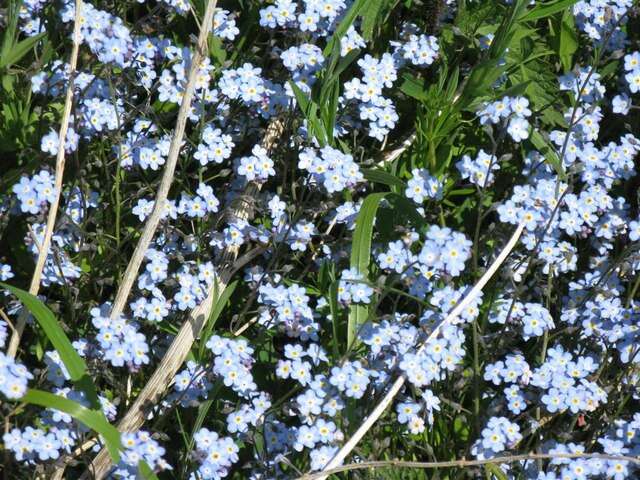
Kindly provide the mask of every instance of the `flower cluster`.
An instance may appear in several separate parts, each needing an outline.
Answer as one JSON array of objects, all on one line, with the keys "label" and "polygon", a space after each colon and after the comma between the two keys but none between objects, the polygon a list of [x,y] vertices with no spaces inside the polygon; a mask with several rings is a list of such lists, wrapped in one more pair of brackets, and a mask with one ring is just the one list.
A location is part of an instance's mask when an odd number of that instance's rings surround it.
[{"label": "flower cluster", "polygon": [[34,378],[32,373],[23,365],[17,362],[12,358],[0,352],[0,392],[9,399],[17,399],[21,397],[26,393],[28,381]]},{"label": "flower cluster", "polygon": [[339,192],[349,188],[353,188],[358,182],[362,181],[364,177],[357,164],[354,162],[353,157],[329,146],[325,146],[318,151],[314,149],[308,148],[304,149],[299,155],[298,168],[308,171],[317,184],[322,184],[329,193]]},{"label": "flower cluster", "polygon": [[248,157],[242,157],[237,168],[238,175],[243,176],[247,181],[264,182],[271,176],[275,176],[274,163],[268,156],[266,149],[256,144],[252,150],[252,155]]},{"label": "flower cluster", "polygon": [[168,135],[164,135],[158,138],[153,135],[159,130],[153,123],[147,120],[137,119],[132,128],[128,131],[125,140],[115,149],[122,167],[127,168],[137,165],[144,170],[148,169],[157,170],[164,164],[169,153],[170,139]]},{"label": "flower cluster", "polygon": [[529,138],[530,125],[527,119],[532,113],[529,107],[529,101],[524,97],[517,97],[513,98],[505,97],[500,100],[487,104],[483,109],[478,112],[481,124],[508,124],[507,131],[515,143]]},{"label": "flower cluster", "polygon": [[259,321],[262,325],[284,329],[285,333],[291,337],[298,337],[302,340],[317,339],[317,334],[319,330],[319,325],[315,320],[313,311],[309,305],[309,298],[304,288],[297,285],[286,287],[282,285],[273,286],[269,284],[259,286],[258,302],[268,308],[263,310],[260,315]]},{"label": "flower cluster", "polygon": [[298,87],[305,93],[309,93],[315,81],[315,73],[321,69],[325,60],[323,56],[320,48],[312,44],[304,44],[294,46],[282,52],[281,58],[284,65],[293,75],[292,79]]},{"label": "flower cluster", "polygon": [[43,170],[30,178],[26,176],[22,176],[19,182],[14,185],[12,190],[20,203],[20,210],[24,213],[39,214],[47,204],[53,202],[55,195],[54,179],[48,170]]},{"label": "flower cluster", "polygon": [[356,268],[352,268],[342,272],[338,288],[338,300],[345,303],[370,303],[373,290],[367,283],[362,274],[358,272]]},{"label": "flower cluster", "polygon": [[300,30],[302,32],[312,32],[318,35],[326,35],[335,28],[335,23],[347,6],[346,0],[325,0],[319,1],[303,0],[300,5],[292,0],[277,0],[274,4],[260,10],[260,25],[269,28],[275,28],[280,27]]},{"label": "flower cluster", "polygon": [[480,149],[475,159],[472,160],[469,155],[465,155],[455,164],[462,178],[467,179],[481,188],[489,186],[494,182],[495,178],[494,172],[500,169],[500,166],[495,155],[488,154],[484,150]]},{"label": "flower cluster", "polygon": [[[525,398],[532,400],[537,396],[548,412],[553,413],[568,410],[575,414],[582,412],[592,412],[601,404],[606,402],[607,397],[606,392],[593,381],[588,380],[588,376],[596,371],[598,366],[590,356],[573,356],[559,345],[546,351],[547,358],[541,366],[532,371],[522,355],[509,355],[503,360],[487,365],[484,378],[492,382],[496,385],[507,384],[514,384],[505,390],[509,409],[515,413],[519,413],[526,408]],[[516,387],[516,383],[528,390],[524,393]]]},{"label": "flower cluster", "polygon": [[100,307],[96,307],[91,310],[92,324],[98,331],[96,339],[102,358],[117,367],[127,366],[130,370],[136,371],[143,365],[149,363],[149,347],[144,334],[140,333],[136,322],[130,322],[121,316],[113,320],[109,319],[110,304],[105,304]]},{"label": "flower cluster", "polygon": [[532,337],[541,337],[545,332],[554,328],[555,324],[551,315],[547,309],[542,305],[530,302],[523,303],[516,300],[511,300],[507,298],[501,298],[496,301],[496,307],[489,317],[489,322],[494,323],[498,323],[503,325],[507,324],[511,327],[522,328],[522,336],[524,340],[528,340]]},{"label": "flower cluster", "polygon": [[519,442],[523,437],[517,424],[510,421],[505,417],[491,417],[486,426],[481,433],[483,439],[472,447],[472,452],[479,458],[488,458],[513,446]]},{"label": "flower cluster", "polygon": [[22,430],[15,428],[3,435],[3,440],[4,446],[7,450],[12,451],[17,461],[24,462],[35,463],[36,460],[42,461],[59,459],[61,452],[69,453],[73,444],[75,443],[75,435],[71,436],[69,431],[65,429],[52,428],[47,431],[29,426]]},{"label": "flower cluster", "polygon": [[152,472],[158,472],[164,470],[169,470],[173,468],[163,459],[166,450],[147,432],[141,430],[134,433],[121,433],[121,440],[124,450],[121,455],[120,462],[116,466],[112,474],[119,478],[132,480],[138,477],[138,466],[141,461],[145,462]]},{"label": "flower cluster", "polygon": [[202,427],[194,436],[196,450],[194,455],[199,460],[200,464],[196,472],[191,475],[190,479],[214,480],[226,477],[228,475],[230,467],[239,460],[238,451],[240,450],[231,437],[221,437],[216,433]]},{"label": "flower cluster", "polygon": [[219,128],[214,129],[211,125],[207,125],[202,132],[202,143],[198,145],[197,150],[192,157],[198,160],[201,165],[204,166],[212,162],[219,164],[223,163],[226,159],[230,158],[232,149],[235,146],[230,135],[223,134]]},{"label": "flower cluster", "polygon": [[443,192],[444,186],[442,181],[430,175],[428,170],[424,169],[413,169],[411,178],[407,183],[407,187],[405,191],[405,196],[411,199],[418,204],[422,204],[426,198],[437,200],[441,200],[443,196]]}]

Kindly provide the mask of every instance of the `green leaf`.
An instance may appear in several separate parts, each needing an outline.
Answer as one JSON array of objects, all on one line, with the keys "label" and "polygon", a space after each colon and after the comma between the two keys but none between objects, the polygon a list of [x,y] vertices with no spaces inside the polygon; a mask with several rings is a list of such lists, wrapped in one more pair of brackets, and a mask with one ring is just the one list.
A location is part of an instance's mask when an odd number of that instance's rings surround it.
[{"label": "green leaf", "polygon": [[[373,193],[367,196],[363,202],[357,217],[352,243],[350,266],[355,269],[366,279],[368,275],[371,252],[371,246],[373,231],[373,226],[380,203],[388,194],[388,192],[381,193]],[[356,304],[352,304],[350,308],[348,323],[347,338],[349,347],[353,345],[360,325],[366,321],[368,313],[368,307]]]},{"label": "green leaf", "polygon": [[[201,357],[204,351],[205,346],[212,333],[216,323],[227,303],[230,297],[233,293],[238,285],[237,279],[225,287],[221,292],[216,290],[214,293],[213,307],[199,342],[199,356]],[[215,278],[214,281],[215,289],[218,289],[219,284]]]},{"label": "green leaf", "polygon": [[0,59],[0,69],[7,68],[20,61],[40,40],[46,36],[46,32],[44,32],[31,37],[29,37],[12,46],[12,48],[8,51],[3,53]]},{"label": "green leaf", "polygon": [[141,477],[145,480],[158,480],[158,479],[157,475],[153,472],[149,466],[144,460],[140,460],[138,464],[138,469]]},{"label": "green leaf", "polygon": [[531,84],[532,80],[527,80],[527,81],[519,83],[508,88],[500,93],[499,98],[502,98],[506,96],[515,96],[522,95],[530,84]]},{"label": "green leaf", "polygon": [[331,285],[329,291],[329,304],[332,320],[333,337],[332,344],[334,359],[337,360],[340,358],[340,353],[341,349],[339,348],[340,342],[339,327],[340,313],[338,301],[338,282],[336,279]]},{"label": "green leaf", "polygon": [[406,188],[406,185],[404,181],[393,175],[383,170],[377,169],[366,169],[362,168],[361,171],[365,179],[375,183],[386,185],[390,187],[399,189],[403,192]]},{"label": "green leaf", "polygon": [[308,123],[308,130],[311,136],[316,138],[322,147],[327,144],[327,135],[323,125],[317,115],[318,107],[291,79],[289,83],[291,87],[299,106],[305,117]]},{"label": "green leaf", "polygon": [[572,6],[579,1],[577,0],[558,0],[546,3],[538,4],[526,14],[519,19],[525,22],[532,21],[551,16]]},{"label": "green leaf", "polygon": [[540,153],[544,156],[546,160],[554,169],[561,180],[565,180],[567,178],[561,161],[554,149],[549,143],[548,141],[543,138],[539,131],[533,128],[530,134],[529,140]]},{"label": "green leaf", "polygon": [[0,282],[0,286],[5,288],[11,292],[18,298],[34,317],[55,349],[58,353],[67,370],[72,381],[81,389],[85,392],[94,409],[100,408],[95,386],[86,372],[86,365],[83,359],[79,355],[58,323],[55,316],[47,306],[39,299],[30,293],[10,285]]},{"label": "green leaf", "polygon": [[121,447],[120,440],[120,434],[118,430],[106,420],[102,412],[94,411],[87,408],[74,401],[65,398],[48,392],[33,389],[29,389],[25,395],[19,400],[27,403],[57,410],[69,414],[71,417],[85,425],[101,435],[109,452],[112,459],[116,464],[119,460],[119,451]]},{"label": "green leaf", "polygon": [[372,39],[373,35],[373,32],[382,9],[385,0],[369,0],[367,3],[367,8],[363,14],[362,25],[362,35],[364,39],[368,41]]},{"label": "green leaf", "polygon": [[360,49],[354,49],[349,52],[344,56],[340,58],[335,69],[331,72],[333,77],[337,78],[343,71],[357,59],[360,53]]},{"label": "green leaf", "polygon": [[417,229],[423,226],[425,222],[424,218],[417,210],[415,204],[404,196],[396,193],[391,193],[387,199],[395,211],[395,216],[393,217],[397,220],[407,218]]},{"label": "green leaf", "polygon": [[404,74],[403,77],[404,80],[400,87],[401,91],[410,97],[422,101],[427,99],[427,93],[423,81],[409,74]]},{"label": "green leaf", "polygon": [[217,321],[227,302],[237,287],[238,281],[236,280],[228,285],[217,297],[216,295],[215,305],[211,312],[207,325],[214,327]]},{"label": "green leaf", "polygon": [[557,52],[565,72],[570,71],[573,65],[573,54],[577,51],[579,44],[578,36],[576,32],[574,16],[569,10],[565,10],[559,23],[558,32],[558,48]]},{"label": "green leaf", "polygon": [[3,42],[0,52],[0,64],[3,63],[3,58],[9,55],[13,47],[15,41],[20,9],[23,0],[9,0],[7,9],[4,18],[7,19],[4,29]]},{"label": "green leaf", "polygon": [[322,121],[328,144],[333,144],[335,121],[338,110],[338,102],[340,90],[340,85],[338,81],[335,81],[331,86],[331,88],[327,98],[322,100]]},{"label": "green leaf", "polygon": [[485,464],[485,472],[486,476],[490,479],[494,477],[499,480],[508,480],[507,476],[497,465],[493,464]]},{"label": "green leaf", "polygon": [[216,61],[219,66],[223,65],[227,58],[227,53],[224,48],[223,43],[221,38],[214,35],[211,35],[208,42],[209,50],[211,54]]},{"label": "green leaf", "polygon": [[323,52],[323,56],[327,58],[330,56],[334,49],[338,47],[341,39],[346,33],[350,26],[351,26],[362,9],[369,0],[356,0],[351,6],[329,40]]}]

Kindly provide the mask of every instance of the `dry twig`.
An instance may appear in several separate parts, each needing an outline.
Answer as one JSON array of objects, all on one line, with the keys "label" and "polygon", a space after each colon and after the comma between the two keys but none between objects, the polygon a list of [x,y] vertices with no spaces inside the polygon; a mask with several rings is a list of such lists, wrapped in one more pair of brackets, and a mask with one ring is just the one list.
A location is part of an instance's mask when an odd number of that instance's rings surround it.
[{"label": "dry twig", "polygon": [[[39,291],[43,270],[47,259],[57,215],[62,188],[62,184],[65,164],[65,152],[66,140],[73,101],[74,77],[76,72],[80,41],[80,17],[82,9],[82,0],[76,0],[74,21],[72,50],[69,65],[69,76],[62,118],[58,136],[59,138],[56,160],[54,187],[55,191],[53,200],[50,205],[42,244],[39,249],[35,268],[28,291],[33,295],[37,295]],[[26,322],[28,315],[27,309],[23,308],[18,318],[15,328],[12,333],[6,354],[10,357],[15,357]]]},{"label": "dry twig", "polygon": [[[110,314],[111,319],[118,318],[124,309],[126,302],[143,260],[165,210],[165,204],[174,176],[176,166],[183,140],[188,117],[191,112],[191,107],[200,66],[208,51],[208,38],[211,31],[216,4],[216,0],[208,0],[196,47],[192,56],[186,84],[170,145],[169,152],[158,191],[155,200],[154,207],[147,221],[130,260],[116,295]],[[111,464],[108,455],[104,461],[103,450],[94,460],[95,476],[101,479],[105,474]],[[210,308],[212,299],[210,294],[203,304],[193,311],[190,320],[203,323],[202,316],[203,309]],[[152,388],[152,382],[159,379],[154,375],[128,413],[132,412],[135,408],[140,409],[140,401],[147,403],[143,395],[147,389]],[[61,478],[64,470],[64,465],[56,470],[53,478]],[[161,363],[160,368],[170,361],[167,354]],[[173,342],[182,341],[185,336],[179,334]]]},{"label": "dry twig", "polygon": [[539,454],[531,453],[529,454],[512,455],[478,460],[468,460],[464,459],[451,461],[421,462],[395,460],[379,461],[370,461],[345,465],[313,474],[307,474],[300,477],[296,480],[319,480],[329,475],[342,472],[364,469],[383,468],[393,467],[402,468],[428,469],[457,467],[460,468],[492,464],[497,465],[522,461],[562,459],[593,458],[612,461],[629,462],[640,466],[640,458],[622,455],[613,455],[594,453],[551,453]]},{"label": "dry twig", "polygon": [[211,28],[217,0],[209,0],[205,12],[196,47],[192,57],[185,88],[177,118],[174,132],[172,136],[168,155],[158,191],[154,203],[154,207],[147,221],[129,262],[115,297],[111,310],[110,316],[112,320],[118,318],[124,309],[131,289],[138,275],[138,271],[165,210],[165,205],[174,177],[175,169],[182,145],[187,120],[191,112],[191,107],[200,66],[208,51],[208,38]]},{"label": "dry twig", "polygon": [[[327,476],[326,472],[339,466],[355,447],[368,431],[377,421],[391,403],[403,386],[407,377],[402,373],[396,380],[382,399],[353,435],[336,454],[316,478],[324,480]],[[445,318],[442,322],[437,325],[418,349],[417,353],[423,350],[428,341],[436,337],[443,326],[451,323],[478,294],[506,259],[517,243],[523,231],[524,224],[520,224],[496,259],[472,289]]]}]

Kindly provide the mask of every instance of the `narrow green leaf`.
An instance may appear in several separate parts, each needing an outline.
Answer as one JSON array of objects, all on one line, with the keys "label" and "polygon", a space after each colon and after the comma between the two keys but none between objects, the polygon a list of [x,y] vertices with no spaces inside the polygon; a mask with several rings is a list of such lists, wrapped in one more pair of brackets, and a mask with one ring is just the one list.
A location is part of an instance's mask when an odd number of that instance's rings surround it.
[{"label": "narrow green leaf", "polygon": [[546,160],[553,168],[556,172],[559,178],[562,180],[566,179],[566,174],[561,161],[554,149],[547,140],[544,139],[538,130],[532,129],[529,139],[535,148],[544,156]]},{"label": "narrow green leaf", "polygon": [[215,305],[211,313],[207,323],[208,326],[214,327],[217,321],[227,302],[237,287],[238,281],[236,280],[228,285],[216,298]]},{"label": "narrow green leaf", "polygon": [[331,285],[329,291],[329,304],[332,320],[333,337],[332,344],[334,359],[339,359],[341,350],[340,347],[340,328],[339,330],[340,312],[338,302],[338,282],[336,279]]},{"label": "narrow green leaf", "polygon": [[10,50],[4,53],[0,59],[0,69],[9,67],[15,64],[21,60],[37,43],[39,41],[46,36],[45,32],[33,36],[25,39],[12,46]]},{"label": "narrow green leaf", "polygon": [[427,99],[427,93],[423,81],[418,79],[410,74],[404,74],[403,77],[404,80],[399,89],[408,96],[421,101]]},{"label": "narrow green leaf", "polygon": [[508,480],[507,476],[497,465],[493,464],[485,464],[485,473],[488,479],[495,478],[498,480]]},{"label": "narrow green leaf", "polygon": [[403,191],[406,189],[406,183],[397,177],[383,170],[377,169],[366,169],[362,168],[361,171],[365,179],[375,183],[386,185],[390,187],[394,187]]},{"label": "narrow green leaf", "polygon": [[373,226],[378,208],[380,203],[388,194],[388,192],[381,193],[372,193],[365,198],[358,214],[355,231],[353,237],[353,241],[351,255],[351,266],[357,269],[362,275],[367,276],[370,258],[371,243],[373,232]]},{"label": "narrow green leaf", "polygon": [[289,83],[292,89],[301,110],[306,114],[310,110],[311,99],[300,89],[296,83],[291,80],[290,79]]},{"label": "narrow green leaf", "polygon": [[58,353],[67,370],[72,381],[81,389],[85,392],[94,409],[100,408],[95,386],[86,372],[86,365],[83,359],[79,355],[58,323],[53,313],[40,299],[26,291],[20,289],[16,287],[0,282],[0,286],[10,291],[18,298],[34,317],[55,349]]},{"label": "narrow green leaf", "polygon": [[3,59],[8,56],[13,48],[16,37],[17,26],[19,17],[19,13],[22,2],[22,0],[9,0],[7,9],[5,15],[6,23],[4,26],[4,31],[2,48],[0,50],[0,64],[4,63]]},{"label": "narrow green leaf", "polygon": [[473,188],[465,188],[463,189],[459,189],[450,191],[447,195],[448,197],[453,196],[465,196],[473,194],[477,192],[477,190]]},{"label": "narrow green leaf", "polygon": [[209,395],[209,398],[201,403],[198,407],[198,414],[191,430],[191,434],[188,443],[188,452],[191,452],[195,443],[195,435],[200,429],[204,423],[209,413],[209,411],[214,404],[214,400],[217,396],[223,385],[221,380],[216,381],[212,390]]},{"label": "narrow green leaf", "polygon": [[325,146],[327,143],[327,135],[325,129],[317,115],[318,107],[293,81],[288,81],[291,87],[299,106],[307,121],[308,125],[309,134],[319,142],[321,146]]},{"label": "narrow green leaf", "polygon": [[117,463],[119,460],[119,451],[121,447],[119,431],[105,419],[101,412],[91,410],[74,401],[65,398],[48,392],[33,389],[29,389],[25,395],[19,400],[27,403],[36,405],[61,411],[68,414],[76,420],[82,423],[96,432],[101,435],[113,461]]},{"label": "narrow green leaf", "polygon": [[424,217],[417,211],[415,203],[411,201],[402,194],[392,193],[387,197],[387,199],[395,211],[396,215],[395,216],[396,219],[408,219],[417,229],[423,226],[425,222]]},{"label": "narrow green leaf", "polygon": [[214,305],[211,312],[199,342],[199,355],[202,356],[205,346],[213,331],[216,323],[227,303],[230,297],[233,293],[238,285],[238,281],[236,280],[225,287],[221,292],[215,291]]},{"label": "narrow green leaf", "polygon": [[502,98],[506,96],[515,96],[522,95],[528,87],[532,82],[531,79],[523,82],[519,83],[508,88],[500,93],[499,98]]},{"label": "narrow green leaf", "polygon": [[556,1],[545,3],[539,3],[531,10],[520,18],[520,20],[525,22],[532,21],[547,17],[573,6],[579,0],[556,0]]},{"label": "narrow green leaf", "polygon": [[224,48],[223,43],[221,38],[214,35],[210,35],[208,43],[210,52],[213,57],[216,61],[219,66],[223,65],[227,58],[227,53]]},{"label": "narrow green leaf", "polygon": [[332,144],[334,136],[333,132],[335,127],[336,117],[338,110],[338,102],[340,90],[340,85],[337,81],[333,83],[327,99],[323,101],[323,124],[327,139],[327,143]]},{"label": "narrow green leaf", "polygon": [[138,469],[141,477],[145,480],[158,480],[158,477],[144,460],[140,460],[138,464]]},{"label": "narrow green leaf", "polygon": [[351,6],[329,40],[323,52],[323,57],[328,58],[336,46],[340,44],[341,39],[355,20],[364,6],[366,5],[369,0],[356,0]]},{"label": "narrow green leaf", "polygon": [[[355,269],[366,279],[368,275],[371,252],[371,246],[374,222],[380,203],[388,194],[388,191],[381,193],[373,193],[367,196],[363,202],[356,220],[356,227],[353,235],[350,266]],[[361,305],[352,304],[349,313],[347,337],[348,345],[352,346],[355,340],[357,332],[361,324],[365,323],[367,316],[368,308]]]},{"label": "narrow green leaf", "polygon": [[341,57],[335,68],[332,72],[332,76],[336,77],[338,76],[357,59],[360,53],[360,49],[356,49],[349,51],[345,56]]},{"label": "narrow green leaf", "polygon": [[362,22],[362,35],[364,39],[368,41],[372,39],[373,35],[373,32],[382,9],[382,7],[386,0],[369,0],[367,3],[367,8],[364,12]]},{"label": "narrow green leaf", "polygon": [[570,71],[573,65],[573,56],[579,46],[579,41],[575,26],[575,22],[573,14],[569,10],[565,10],[560,21],[558,36],[558,54],[565,72]]}]

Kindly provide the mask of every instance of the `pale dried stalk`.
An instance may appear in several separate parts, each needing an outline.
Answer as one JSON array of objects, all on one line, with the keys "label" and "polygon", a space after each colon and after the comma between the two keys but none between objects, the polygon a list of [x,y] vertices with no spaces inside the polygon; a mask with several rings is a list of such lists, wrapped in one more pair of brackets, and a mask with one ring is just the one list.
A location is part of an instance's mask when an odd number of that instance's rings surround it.
[{"label": "pale dried stalk", "polygon": [[[66,139],[73,100],[74,78],[78,59],[80,40],[80,18],[82,7],[82,0],[76,0],[75,7],[72,50],[69,65],[69,77],[60,129],[58,135],[59,139],[58,150],[56,157],[55,177],[54,182],[55,193],[48,212],[47,221],[42,244],[39,249],[35,269],[31,281],[29,291],[33,296],[38,294],[43,271],[50,246],[60,200],[65,163],[65,153]],[[13,358],[16,354],[19,346],[21,336],[24,330],[29,312],[23,308],[11,336],[7,351],[7,355]]]},{"label": "pale dried stalk", "polygon": [[[227,286],[232,275],[237,269],[234,263],[238,254],[238,247],[229,247],[224,250],[218,263],[222,269],[216,276],[205,300],[190,313],[188,318],[182,326],[150,379],[118,425],[118,429],[123,432],[137,430],[144,424],[150,407],[155,406],[163,396],[205,325],[217,298]],[[261,186],[251,183],[239,198],[231,214],[233,220],[246,220],[252,215],[253,207],[253,202],[246,199],[253,199],[258,193]],[[108,473],[111,466],[111,459],[107,451],[103,448],[96,457],[87,471],[82,478],[92,478],[88,475],[93,475],[96,479],[101,480]],[[261,145],[269,151],[281,135],[283,126],[280,121],[274,121],[268,127]]]},{"label": "pale dried stalk", "polygon": [[[383,398],[349,440],[334,456],[321,472],[312,478],[324,480],[328,475],[327,471],[339,466],[355,447],[363,437],[382,415],[403,386],[407,377],[402,373],[395,381]],[[471,290],[445,318],[442,322],[437,325],[417,350],[419,352],[423,350],[428,341],[436,337],[442,327],[452,322],[480,292],[506,259],[517,243],[522,233],[524,226],[521,222],[499,255]]]},{"label": "pale dried stalk", "polygon": [[[186,84],[178,114],[175,129],[172,136],[168,155],[158,191],[155,198],[154,207],[148,219],[127,267],[120,285],[117,291],[110,315],[111,320],[117,318],[121,315],[134,282],[138,275],[138,271],[162,217],[169,191],[173,181],[176,166],[183,140],[188,117],[191,112],[191,107],[200,66],[208,51],[208,38],[211,31],[217,0],[208,0],[195,49],[192,56]],[[54,472],[54,478],[62,478],[65,466],[63,465]],[[199,319],[201,315],[197,307],[192,313],[192,318]],[[208,297],[203,304],[204,305],[212,300]],[[129,412],[138,404],[134,403]]]},{"label": "pale dried stalk", "polygon": [[530,453],[497,457],[480,460],[466,460],[466,459],[446,461],[424,462],[394,460],[378,461],[370,461],[346,465],[329,470],[314,474],[307,474],[300,477],[296,480],[317,480],[322,479],[326,475],[343,472],[371,468],[378,468],[391,467],[425,469],[445,468],[456,467],[460,468],[493,464],[504,464],[522,461],[564,459],[593,458],[597,459],[632,463],[637,465],[640,464],[640,458],[623,455],[614,455],[595,453],[552,453],[540,454]]},{"label": "pale dried stalk", "polygon": [[380,162],[375,165],[378,167],[383,167],[387,163],[392,162],[402,155],[408,148],[412,145],[416,138],[416,132],[412,132],[401,144],[400,146],[389,152],[388,152]]},{"label": "pale dried stalk", "polygon": [[216,5],[216,0],[208,0],[196,47],[192,57],[185,88],[177,118],[174,132],[172,136],[168,155],[160,184],[155,200],[153,209],[145,225],[116,294],[111,310],[110,316],[112,320],[118,318],[123,311],[133,285],[138,275],[138,271],[165,210],[165,205],[174,177],[175,169],[182,145],[187,120],[191,112],[191,107],[200,66],[208,51],[208,38]]}]

